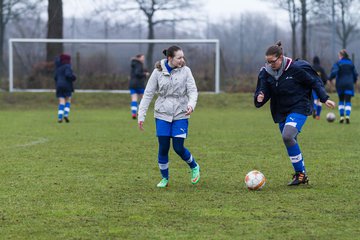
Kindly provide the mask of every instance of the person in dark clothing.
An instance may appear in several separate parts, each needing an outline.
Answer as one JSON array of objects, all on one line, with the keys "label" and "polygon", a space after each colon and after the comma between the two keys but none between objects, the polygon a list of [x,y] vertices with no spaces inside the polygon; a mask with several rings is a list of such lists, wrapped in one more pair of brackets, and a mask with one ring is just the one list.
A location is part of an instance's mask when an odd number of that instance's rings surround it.
[{"label": "person in dark clothing", "polygon": [[297,137],[308,116],[312,113],[311,91],[315,90],[321,101],[327,106],[331,108],[335,107],[335,103],[330,100],[320,79],[310,65],[310,64],[303,60],[295,61],[283,55],[283,51],[281,45],[281,41],[268,48],[265,55],[266,63],[259,73],[257,87],[254,96],[254,103],[257,108],[262,107],[269,99],[271,112],[274,122],[279,124],[279,128],[290,159],[292,163],[295,173],[292,179],[288,184],[290,186],[308,183],[308,177],[305,169],[303,157],[297,141]]},{"label": "person in dark clothing", "polygon": [[67,54],[62,54],[55,58],[55,76],[54,76],[56,87],[56,96],[59,100],[58,111],[58,122],[60,123],[64,120],[68,123],[70,122],[69,117],[71,102],[72,93],[74,92],[73,82],[76,80],[76,76],[73,73],[71,65],[71,56]]},{"label": "person in dark clothing", "polygon": [[329,78],[330,81],[336,77],[336,84],[335,84],[339,99],[338,107],[340,116],[340,123],[344,123],[344,119],[348,125],[350,122],[350,116],[352,108],[351,99],[354,95],[354,86],[357,80],[358,74],[354,65],[350,59],[348,54],[346,50],[343,49],[338,53],[339,61],[334,64],[331,71]]},{"label": "person in dark clothing", "polygon": [[[328,79],[328,78],[324,69],[320,64],[320,60],[318,56],[315,56],[313,59],[313,63],[312,67],[320,77],[323,82],[323,83],[325,86]],[[312,93],[314,101],[313,110],[313,118],[317,119],[318,120],[320,119],[320,115],[322,110],[322,104],[319,98],[316,93],[317,92],[313,90]]]},{"label": "person in dark clothing", "polygon": [[131,98],[131,110],[132,118],[135,119],[137,118],[138,102],[142,97],[144,93],[145,85],[145,80],[148,75],[149,77],[149,73],[144,69],[144,62],[145,58],[143,54],[139,54],[131,60],[131,69],[129,86]]}]

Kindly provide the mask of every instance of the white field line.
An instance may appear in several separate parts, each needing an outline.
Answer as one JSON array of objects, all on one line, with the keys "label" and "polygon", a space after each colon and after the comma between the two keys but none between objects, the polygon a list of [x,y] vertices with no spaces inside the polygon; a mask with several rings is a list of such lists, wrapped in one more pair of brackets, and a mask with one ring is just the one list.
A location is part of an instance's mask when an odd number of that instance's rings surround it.
[{"label": "white field line", "polygon": [[19,148],[28,147],[36,145],[45,143],[49,141],[47,138],[40,138],[38,139],[27,143],[15,145],[12,147],[16,148]]}]

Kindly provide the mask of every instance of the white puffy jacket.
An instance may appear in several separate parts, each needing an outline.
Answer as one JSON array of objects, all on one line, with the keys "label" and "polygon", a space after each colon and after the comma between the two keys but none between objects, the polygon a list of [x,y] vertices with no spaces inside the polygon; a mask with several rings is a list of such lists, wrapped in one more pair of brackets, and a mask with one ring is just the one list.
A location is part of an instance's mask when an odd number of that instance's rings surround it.
[{"label": "white puffy jacket", "polygon": [[161,62],[162,72],[155,68],[151,75],[146,86],[144,94],[139,106],[138,115],[138,122],[145,121],[146,113],[154,95],[157,93],[158,97],[155,103],[154,110],[154,117],[169,122],[176,120],[189,118],[190,117],[185,115],[188,105],[194,110],[196,106],[198,95],[196,84],[190,68],[186,66],[173,69],[170,74],[165,66],[165,58]]}]

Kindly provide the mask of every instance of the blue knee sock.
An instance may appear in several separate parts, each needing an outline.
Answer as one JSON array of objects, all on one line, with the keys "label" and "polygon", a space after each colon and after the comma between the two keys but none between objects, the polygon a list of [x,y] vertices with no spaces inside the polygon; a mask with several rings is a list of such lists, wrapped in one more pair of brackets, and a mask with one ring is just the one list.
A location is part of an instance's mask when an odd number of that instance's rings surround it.
[{"label": "blue knee sock", "polygon": [[352,107],[351,102],[346,102],[345,105],[345,113],[347,117],[350,117]]},{"label": "blue knee sock", "polygon": [[164,156],[158,155],[158,163],[161,175],[163,176],[161,177],[168,179],[169,177],[169,168],[168,164],[169,160],[168,156]]},{"label": "blue knee sock", "polygon": [[168,154],[170,146],[170,137],[159,136],[158,138],[159,146],[158,159],[158,163],[161,175],[163,176],[161,177],[168,179],[169,177],[169,168],[168,164],[169,160]]},{"label": "blue knee sock", "polygon": [[294,168],[295,172],[305,172],[305,168],[303,158],[298,144],[297,143],[293,146],[289,147],[287,147],[288,154]]},{"label": "blue knee sock", "polygon": [[339,103],[338,107],[340,116],[344,116],[344,112],[345,108],[344,103],[343,101],[339,101]]},{"label": "blue knee sock", "polygon": [[137,112],[137,108],[138,104],[137,101],[132,101],[131,104],[131,112],[132,114],[136,114]]},{"label": "blue knee sock", "polygon": [[197,164],[194,158],[190,152],[189,151],[189,150],[184,147],[184,138],[179,138],[175,137],[174,139],[173,137],[173,146],[176,153],[188,164],[190,168],[194,168],[198,165]]},{"label": "blue knee sock", "polygon": [[63,118],[65,105],[63,104],[59,104],[58,107],[58,119],[61,120]]},{"label": "blue knee sock", "polygon": [[66,102],[64,110],[64,116],[67,117],[69,116],[70,109],[71,103],[70,102]]},{"label": "blue knee sock", "polygon": [[321,105],[317,105],[316,110],[316,115],[319,116],[320,116],[322,110],[322,106]]},{"label": "blue knee sock", "polygon": [[186,162],[189,166],[190,168],[194,168],[198,165],[197,164],[194,157],[191,154],[188,150],[188,149],[185,148],[185,152],[183,156],[182,157],[183,160],[186,161]]}]

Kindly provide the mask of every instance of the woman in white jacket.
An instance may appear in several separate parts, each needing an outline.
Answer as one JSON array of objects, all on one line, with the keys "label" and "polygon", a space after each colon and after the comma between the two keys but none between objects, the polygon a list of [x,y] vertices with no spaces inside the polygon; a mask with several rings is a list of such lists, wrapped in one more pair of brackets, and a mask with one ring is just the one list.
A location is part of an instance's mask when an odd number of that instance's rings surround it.
[{"label": "woman in white jacket", "polygon": [[156,132],[159,144],[158,163],[162,177],[162,179],[157,185],[157,187],[164,188],[168,186],[169,180],[169,175],[168,164],[169,160],[168,155],[170,147],[170,139],[172,138],[173,147],[176,153],[188,164],[191,169],[191,183],[196,184],[200,179],[200,166],[196,162],[189,150],[184,147],[184,140],[186,139],[188,131],[188,119],[195,108],[198,95],[196,84],[191,71],[185,64],[184,53],[178,46],[172,46],[163,52],[166,58],[158,62],[148,81],[143,97],[140,103],[138,114],[138,123],[140,130],[143,130],[143,126],[148,108],[153,96],[157,93],[158,97],[155,103],[154,111],[154,115],[156,123]]}]

